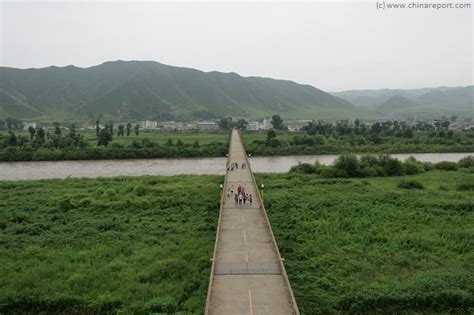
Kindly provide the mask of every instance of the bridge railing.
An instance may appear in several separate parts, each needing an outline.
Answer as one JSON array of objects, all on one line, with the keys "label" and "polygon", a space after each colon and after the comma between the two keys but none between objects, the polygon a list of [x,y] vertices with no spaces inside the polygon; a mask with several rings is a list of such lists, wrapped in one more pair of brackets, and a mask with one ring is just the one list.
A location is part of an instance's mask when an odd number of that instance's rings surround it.
[{"label": "bridge railing", "polygon": [[[219,214],[218,223],[216,231],[215,243],[214,247],[213,256],[211,259],[211,267],[209,283],[206,302],[205,315],[210,314],[211,296],[212,289],[215,271],[215,263],[218,245],[219,239],[219,233],[221,222],[222,213],[224,204],[225,186],[226,181],[227,183],[227,176],[228,172],[227,169],[227,165],[229,165],[230,157],[230,151],[228,155],[227,154],[226,170],[224,178],[223,187],[221,192]],[[232,129],[229,136],[229,148],[231,148],[232,138]]]},{"label": "bridge railing", "polygon": [[[255,177],[251,168],[251,165],[242,140],[241,140],[242,149],[245,155],[246,163],[247,167],[248,167],[251,174],[252,180],[256,188],[257,193],[261,209],[263,211],[266,222],[270,233],[274,248],[277,254],[284,279],[285,284],[287,288],[294,311],[296,315],[300,314],[293,292],[289,281],[285,267],[283,263],[283,260],[279,251],[276,240],[273,233],[270,222],[268,218],[267,212],[265,208],[264,203],[261,197],[257,183]],[[239,129],[239,135],[241,139],[242,139],[241,134]]]}]

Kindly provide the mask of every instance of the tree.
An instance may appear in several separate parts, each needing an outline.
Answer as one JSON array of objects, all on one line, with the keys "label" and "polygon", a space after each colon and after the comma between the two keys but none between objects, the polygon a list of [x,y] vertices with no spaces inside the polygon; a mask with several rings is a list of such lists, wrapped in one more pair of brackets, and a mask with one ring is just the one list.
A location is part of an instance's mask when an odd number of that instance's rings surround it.
[{"label": "tree", "polygon": [[126,128],[126,133],[127,131],[126,135],[128,136],[130,135],[132,126],[131,123],[127,123]]},{"label": "tree", "polygon": [[124,134],[124,130],[125,126],[122,124],[121,123],[118,127],[118,130],[117,135],[119,136],[123,136]]},{"label": "tree", "polygon": [[109,130],[111,135],[113,136],[113,131],[114,125],[113,127],[113,122],[109,122]]},{"label": "tree", "polygon": [[267,132],[267,136],[266,140],[267,144],[270,144],[273,139],[277,137],[275,130],[271,129]]},{"label": "tree", "polygon": [[456,115],[452,115],[451,118],[451,122],[456,122],[457,118],[457,116]]},{"label": "tree", "polygon": [[8,130],[13,130],[20,129],[22,124],[21,120],[16,119],[14,118],[10,118],[10,117],[5,119],[5,122],[7,126]]},{"label": "tree", "polygon": [[272,118],[272,125],[274,129],[279,130],[283,130],[284,128],[283,122],[280,115],[273,115]]},{"label": "tree", "polygon": [[168,138],[167,142],[166,143],[167,146],[173,146],[173,142],[171,138]]},{"label": "tree", "polygon": [[235,125],[236,128],[237,126],[237,128],[242,130],[246,129],[246,128],[248,124],[248,122],[244,119],[239,119]]},{"label": "tree", "polygon": [[220,128],[220,129],[224,130],[228,130],[232,128],[233,126],[232,122],[232,118],[230,117],[226,117],[228,118],[223,118],[219,120],[218,124]]},{"label": "tree", "polygon": [[361,171],[358,158],[354,155],[349,154],[347,155],[340,155],[335,162],[334,167],[337,171],[336,175],[343,177],[358,177],[362,175]]},{"label": "tree", "polygon": [[55,129],[54,130],[54,134],[58,136],[62,136],[61,135],[60,123],[56,122],[54,124]]},{"label": "tree", "polygon": [[36,137],[40,142],[44,142],[45,140],[46,133],[45,132],[43,128],[40,128],[36,133]]},{"label": "tree", "polygon": [[36,133],[36,129],[31,126],[28,128],[28,132],[30,133],[30,140],[34,140],[33,139]]},{"label": "tree", "polygon": [[355,123],[356,128],[359,128],[360,124],[360,120],[358,119],[356,119],[354,123]]},{"label": "tree", "polygon": [[9,132],[9,136],[7,142],[9,146],[16,146],[17,144],[17,138],[14,132],[10,130]]},{"label": "tree", "polygon": [[100,131],[100,122],[98,118],[96,121],[96,136],[98,136]]},{"label": "tree", "polygon": [[108,128],[104,128],[99,131],[98,140],[97,144],[98,146],[102,145],[106,147],[112,139],[112,137]]},{"label": "tree", "polygon": [[139,131],[140,125],[138,124],[136,124],[134,128],[135,132],[135,135],[138,136],[139,135]]}]

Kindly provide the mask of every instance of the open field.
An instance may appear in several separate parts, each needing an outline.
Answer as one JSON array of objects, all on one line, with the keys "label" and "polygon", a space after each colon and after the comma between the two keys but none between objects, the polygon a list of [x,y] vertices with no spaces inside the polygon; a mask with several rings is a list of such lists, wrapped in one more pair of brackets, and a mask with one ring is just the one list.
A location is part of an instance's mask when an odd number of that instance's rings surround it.
[{"label": "open field", "polygon": [[[166,131],[144,130],[140,130],[139,137],[134,134],[132,128],[132,134],[129,136],[120,136],[114,135],[112,143],[119,143],[126,146],[131,144],[135,139],[140,141],[144,138],[147,138],[151,141],[159,143],[161,145],[165,145],[169,138],[175,143],[179,140],[183,141],[184,144],[191,144],[195,141],[198,141],[202,146],[214,142],[220,142],[227,143],[229,138],[229,132],[176,132]],[[83,137],[92,143],[90,144],[96,144],[96,134],[94,130],[80,131],[85,136]]]},{"label": "open field", "polygon": [[200,313],[204,310],[215,232],[218,215],[219,185],[222,181],[221,176],[177,176],[173,177],[135,177],[103,179],[83,179],[0,182],[0,313],[93,313],[123,310],[127,313]]},{"label": "open field", "polygon": [[[147,138],[151,141],[156,142],[161,145],[165,145],[170,137],[175,144],[177,140],[181,140],[185,144],[191,144],[195,141],[198,141],[202,146],[214,142],[222,142],[227,143],[229,138],[229,132],[200,132],[196,131],[182,132],[167,131],[147,130],[140,130],[139,134],[137,137],[132,129],[132,133],[128,136],[117,136],[117,126],[114,126],[114,135],[111,144],[116,143],[126,146],[131,145],[133,141],[141,141],[145,138]],[[78,133],[82,135],[87,142],[91,145],[96,145],[97,141],[96,130],[79,130]],[[26,131],[15,131],[16,134],[28,137],[30,134]],[[8,131],[0,131],[0,135],[6,136],[8,135]],[[65,134],[69,131],[65,130],[61,131]],[[54,132],[54,130],[50,130],[50,134]]]},{"label": "open field", "polygon": [[[414,176],[361,179],[321,179],[313,175],[291,174],[272,175],[258,174],[257,181],[265,184],[265,202],[273,228],[300,310],[302,314],[373,313],[421,314],[434,313],[470,313],[474,311],[474,197],[473,190],[474,175],[465,170],[457,171],[433,171]],[[412,189],[397,188],[403,178],[405,183],[420,183],[425,189],[414,189],[417,185],[401,185]]]}]

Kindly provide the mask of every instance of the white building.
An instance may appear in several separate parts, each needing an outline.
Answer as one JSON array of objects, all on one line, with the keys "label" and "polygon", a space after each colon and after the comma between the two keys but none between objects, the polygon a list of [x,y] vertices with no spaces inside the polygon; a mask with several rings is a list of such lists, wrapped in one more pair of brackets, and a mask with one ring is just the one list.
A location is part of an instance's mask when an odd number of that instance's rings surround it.
[{"label": "white building", "polygon": [[144,123],[144,129],[156,129],[158,125],[158,122],[156,121],[152,121],[146,120]]},{"label": "white building", "polygon": [[23,123],[23,130],[27,130],[31,127],[35,128],[36,130],[37,126],[36,122],[26,123],[27,122]]},{"label": "white building", "polygon": [[271,118],[267,118],[269,117],[263,119],[262,128],[264,130],[268,130],[272,129],[273,125],[272,127],[272,122]]},{"label": "white building", "polygon": [[308,125],[311,120],[287,120],[283,122],[286,127],[287,125],[288,131],[293,132],[298,132],[302,130],[303,128],[304,127]]},{"label": "white building", "polygon": [[203,131],[215,131],[219,130],[219,126],[217,122],[215,121],[204,121],[206,122],[201,122],[197,123],[197,129]]},{"label": "white building", "polygon": [[269,118],[265,118],[261,121],[255,120],[249,122],[247,126],[247,130],[252,131],[266,130],[270,130],[272,127],[272,120]]}]

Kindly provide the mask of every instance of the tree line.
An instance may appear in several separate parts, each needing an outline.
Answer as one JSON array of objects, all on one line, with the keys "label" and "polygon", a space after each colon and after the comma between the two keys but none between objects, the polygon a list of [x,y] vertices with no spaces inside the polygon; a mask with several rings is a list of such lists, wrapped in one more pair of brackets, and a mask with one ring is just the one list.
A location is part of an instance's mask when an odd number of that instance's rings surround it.
[{"label": "tree line", "polygon": [[442,152],[472,152],[474,147],[474,130],[460,130],[456,131],[449,129],[450,121],[442,121],[431,124],[422,121],[412,125],[403,122],[393,121],[377,122],[371,125],[362,123],[356,119],[352,125],[346,121],[340,121],[333,124],[320,121],[308,123],[300,133],[292,134],[278,131],[274,129],[268,131],[264,139],[255,139],[248,146],[248,152],[254,155],[279,155],[302,154],[335,154],[355,152],[360,153],[391,153]]},{"label": "tree line", "polygon": [[114,124],[110,122],[101,127],[100,121],[96,121],[96,145],[92,144],[81,135],[73,124],[64,131],[59,123],[55,123],[52,132],[41,127],[37,128],[28,127],[28,136],[16,133],[12,129],[6,134],[0,134],[0,161],[58,160],[116,159],[146,158],[198,157],[207,156],[225,156],[228,148],[226,143],[217,142],[201,145],[197,140],[192,143],[185,143],[179,139],[174,142],[171,138],[163,145],[147,138],[135,139],[128,145],[113,142],[114,137],[130,136],[132,132],[138,137],[140,133],[140,125],[120,124],[115,131]]}]

